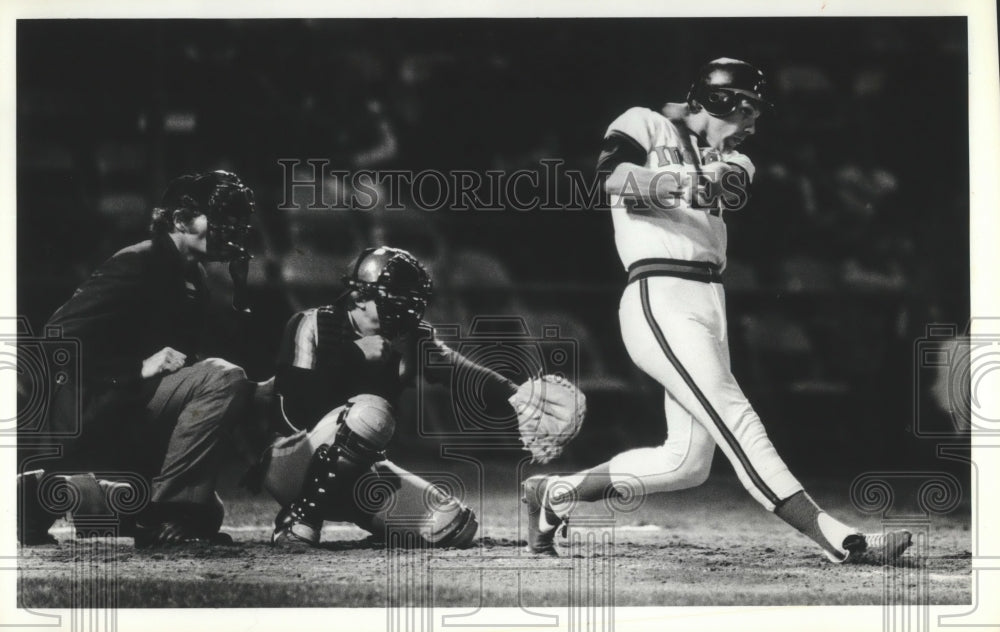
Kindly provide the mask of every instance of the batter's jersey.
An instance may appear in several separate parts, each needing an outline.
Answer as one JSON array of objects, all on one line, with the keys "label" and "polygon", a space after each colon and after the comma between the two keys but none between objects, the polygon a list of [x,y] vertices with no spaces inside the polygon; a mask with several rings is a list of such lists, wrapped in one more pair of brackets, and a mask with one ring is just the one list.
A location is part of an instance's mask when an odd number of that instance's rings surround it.
[{"label": "batter's jersey", "polygon": [[636,204],[627,186],[620,194],[611,196],[610,203],[618,252],[626,269],[638,260],[664,258],[691,261],[706,261],[724,268],[726,260],[727,234],[726,226],[718,207],[698,208],[692,187],[697,186],[699,169],[703,163],[721,160],[740,167],[747,173],[746,184],[752,179],[756,169],[748,157],[736,151],[718,152],[709,148],[698,148],[699,139],[680,121],[676,122],[648,108],[636,107],[628,110],[610,124],[605,139],[616,138],[640,149],[645,156],[645,163],[639,165],[657,171],[676,170],[678,165],[687,165],[690,169],[682,169],[684,175],[690,175],[684,194],[664,201],[662,205]]}]

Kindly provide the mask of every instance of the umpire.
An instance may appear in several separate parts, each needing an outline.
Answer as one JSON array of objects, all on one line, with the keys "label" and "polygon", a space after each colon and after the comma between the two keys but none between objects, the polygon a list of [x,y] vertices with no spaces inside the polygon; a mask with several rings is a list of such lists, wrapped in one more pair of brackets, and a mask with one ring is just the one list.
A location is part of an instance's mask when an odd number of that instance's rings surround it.
[{"label": "umpire", "polygon": [[[198,354],[208,309],[205,261],[228,261],[235,288],[234,309],[244,311],[249,256],[243,244],[254,208],[253,193],[233,173],[215,171],[178,177],[168,185],[160,205],[152,211],[151,238],[121,250],[100,266],[50,318],[45,329],[61,328],[63,338],[79,341],[80,378],[46,381],[47,406],[32,433],[19,430],[22,456],[20,464],[18,538],[23,545],[56,543],[48,531],[57,516],[39,490],[43,467],[46,474],[88,472],[139,474],[150,486],[150,504],[121,533],[134,535],[137,547],[200,541],[226,541],[229,537],[218,532],[224,512],[215,490],[222,445],[235,425],[244,418],[254,390],[242,368],[218,358],[200,358]],[[27,457],[34,440],[34,455]]]}]

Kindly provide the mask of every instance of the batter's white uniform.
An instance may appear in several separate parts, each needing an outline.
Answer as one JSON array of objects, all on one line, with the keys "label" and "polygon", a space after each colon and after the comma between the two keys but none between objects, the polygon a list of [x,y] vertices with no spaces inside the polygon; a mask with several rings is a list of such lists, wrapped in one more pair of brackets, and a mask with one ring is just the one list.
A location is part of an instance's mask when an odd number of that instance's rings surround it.
[{"label": "batter's white uniform", "polygon": [[[723,210],[692,208],[691,183],[683,195],[669,201],[670,208],[637,209],[626,196],[614,196],[610,201],[618,253],[630,276],[621,301],[619,314],[624,344],[636,365],[664,386],[668,437],[662,446],[626,451],[610,460],[611,479],[617,484],[641,483],[641,493],[672,491],[700,485],[708,476],[715,447],[719,445],[733,465],[744,487],[770,511],[776,504],[802,489],[773,447],[760,420],[731,373],[724,294],[720,274],[725,265],[727,237]],[[733,150],[721,154],[698,146],[698,140],[684,125],[646,108],[632,108],[610,124],[606,137],[615,136],[641,148],[647,157],[645,167],[659,171],[682,171],[695,175],[703,161],[721,160],[744,169],[749,183],[755,168],[747,156]]]}]

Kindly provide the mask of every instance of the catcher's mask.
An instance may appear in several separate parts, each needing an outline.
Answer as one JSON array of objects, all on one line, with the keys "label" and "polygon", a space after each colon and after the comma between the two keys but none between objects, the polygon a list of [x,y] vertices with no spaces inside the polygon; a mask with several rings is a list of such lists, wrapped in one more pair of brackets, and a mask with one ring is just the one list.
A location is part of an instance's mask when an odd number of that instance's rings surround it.
[{"label": "catcher's mask", "polygon": [[162,208],[175,212],[182,210],[205,215],[208,221],[207,248],[208,259],[214,261],[229,261],[240,258],[250,258],[245,242],[250,229],[249,220],[255,209],[254,196],[252,190],[241,182],[238,176],[230,172],[218,170],[197,175],[184,175],[172,180],[164,193],[161,203]]},{"label": "catcher's mask", "polygon": [[710,62],[701,68],[688,93],[687,100],[692,107],[699,105],[713,116],[721,118],[733,114],[743,99],[751,100],[762,111],[768,108],[773,108],[765,78],[762,72],[747,62],[730,58],[720,58]]},{"label": "catcher's mask", "polygon": [[387,247],[366,248],[351,267],[349,274],[342,279],[348,289],[359,292],[360,300],[373,300],[377,308],[381,335],[390,339],[415,329],[423,315],[432,293],[432,282],[424,267],[413,255],[402,249]]}]

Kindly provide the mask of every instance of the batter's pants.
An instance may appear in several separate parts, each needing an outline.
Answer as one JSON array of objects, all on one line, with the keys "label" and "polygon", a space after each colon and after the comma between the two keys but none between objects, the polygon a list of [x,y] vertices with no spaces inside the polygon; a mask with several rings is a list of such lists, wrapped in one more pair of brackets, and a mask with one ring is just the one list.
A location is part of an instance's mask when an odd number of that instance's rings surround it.
[{"label": "batter's pants", "polygon": [[783,462],[766,434],[765,428],[731,373],[724,292],[721,283],[692,280],[670,276],[652,276],[631,281],[624,292],[619,311],[623,340],[634,363],[663,386],[668,436],[663,446],[631,450],[613,457],[609,470],[616,485],[632,485],[641,493],[672,491],[701,485],[708,477],[716,444],[721,448],[749,493],[768,510],[803,488]]}]

